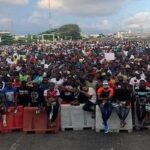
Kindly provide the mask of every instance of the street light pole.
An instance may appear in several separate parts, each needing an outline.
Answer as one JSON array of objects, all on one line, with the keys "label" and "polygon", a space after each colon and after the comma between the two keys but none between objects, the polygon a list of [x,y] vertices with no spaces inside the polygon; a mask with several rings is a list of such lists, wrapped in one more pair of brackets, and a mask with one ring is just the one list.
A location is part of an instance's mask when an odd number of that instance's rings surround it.
[{"label": "street light pole", "polygon": [[51,0],[49,0],[49,30],[51,30]]}]

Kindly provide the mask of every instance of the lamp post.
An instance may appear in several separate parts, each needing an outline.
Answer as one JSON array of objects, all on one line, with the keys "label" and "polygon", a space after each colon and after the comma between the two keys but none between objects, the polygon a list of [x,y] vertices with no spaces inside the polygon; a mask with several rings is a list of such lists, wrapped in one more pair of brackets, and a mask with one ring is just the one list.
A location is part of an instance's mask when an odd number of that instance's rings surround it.
[{"label": "lamp post", "polygon": [[49,0],[49,30],[51,30],[51,0]]}]

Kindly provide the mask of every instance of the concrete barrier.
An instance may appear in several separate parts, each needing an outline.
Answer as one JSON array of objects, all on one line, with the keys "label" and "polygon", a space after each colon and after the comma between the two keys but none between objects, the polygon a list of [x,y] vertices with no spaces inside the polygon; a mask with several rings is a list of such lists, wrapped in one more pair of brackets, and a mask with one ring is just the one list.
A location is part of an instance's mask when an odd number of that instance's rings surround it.
[{"label": "concrete barrier", "polygon": [[[128,116],[126,119],[126,123],[127,123],[125,127],[123,128],[120,127],[120,120],[114,108],[113,111],[110,118],[109,117],[108,124],[111,132],[118,132],[122,130],[125,131],[132,132],[133,128],[132,116],[131,111],[131,109]],[[99,131],[103,130],[102,119],[101,112],[99,107],[97,104],[96,109],[96,132],[101,132]]]},{"label": "concrete barrier", "polygon": [[92,114],[89,112],[87,112],[83,111],[83,105],[85,104],[82,104],[78,106],[73,106],[69,104],[68,104],[61,105],[61,127],[62,131],[63,131],[67,129],[79,130],[83,130],[85,128],[90,128],[94,129],[95,125],[95,119],[92,118]]}]

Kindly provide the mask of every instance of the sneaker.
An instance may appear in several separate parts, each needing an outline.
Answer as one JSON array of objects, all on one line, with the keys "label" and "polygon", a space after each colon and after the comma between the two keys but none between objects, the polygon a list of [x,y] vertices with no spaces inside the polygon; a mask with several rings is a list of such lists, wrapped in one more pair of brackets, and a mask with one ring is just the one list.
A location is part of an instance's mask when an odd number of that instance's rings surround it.
[{"label": "sneaker", "polygon": [[105,130],[104,133],[107,134],[109,133],[109,127],[107,126],[105,126]]}]

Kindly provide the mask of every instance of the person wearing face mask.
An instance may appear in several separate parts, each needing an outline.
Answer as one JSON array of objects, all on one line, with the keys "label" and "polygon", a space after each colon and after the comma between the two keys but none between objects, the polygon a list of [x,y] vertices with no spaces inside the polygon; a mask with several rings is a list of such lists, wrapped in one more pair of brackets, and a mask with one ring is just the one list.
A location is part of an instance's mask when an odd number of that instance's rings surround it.
[{"label": "person wearing face mask", "polygon": [[109,127],[107,122],[111,115],[113,108],[111,103],[112,99],[112,98],[114,95],[114,90],[112,87],[111,89],[107,80],[104,80],[103,82],[103,86],[99,88],[97,92],[98,98],[98,102],[97,102],[102,114],[102,117],[104,129],[106,134],[109,132]]}]

